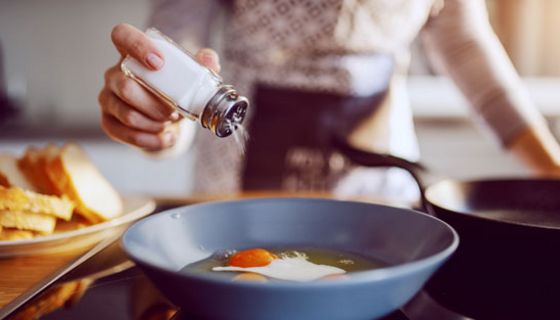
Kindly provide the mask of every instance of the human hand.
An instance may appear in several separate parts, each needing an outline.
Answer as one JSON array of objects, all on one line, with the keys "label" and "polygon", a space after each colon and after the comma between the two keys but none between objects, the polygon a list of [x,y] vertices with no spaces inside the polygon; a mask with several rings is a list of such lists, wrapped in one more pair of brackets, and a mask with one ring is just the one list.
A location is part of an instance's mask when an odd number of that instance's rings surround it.
[{"label": "human hand", "polygon": [[[152,70],[158,70],[165,64],[165,58],[144,33],[131,25],[125,24],[119,24],[113,28],[111,35],[112,42],[121,55],[120,61],[105,72],[105,83],[99,94],[98,98],[102,114],[101,125],[103,129],[112,139],[151,151],[160,151],[174,146],[178,136],[178,127],[176,123],[180,120],[180,116],[173,107],[162,101],[135,81],[127,77],[120,69],[120,63],[128,54]],[[196,60],[216,72],[220,70],[218,55],[212,49],[201,49],[195,56]]]},{"label": "human hand", "polygon": [[510,151],[527,166],[528,169],[532,171],[534,175],[542,177],[560,178],[560,145],[556,140],[554,136],[548,128],[544,125],[540,127],[529,127],[522,131],[512,143],[509,147]]}]

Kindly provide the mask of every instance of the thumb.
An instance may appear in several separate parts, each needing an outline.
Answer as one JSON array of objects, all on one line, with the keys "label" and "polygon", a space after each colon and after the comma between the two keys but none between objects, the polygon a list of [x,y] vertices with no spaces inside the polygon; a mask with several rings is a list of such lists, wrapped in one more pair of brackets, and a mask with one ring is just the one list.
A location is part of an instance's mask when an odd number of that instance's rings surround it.
[{"label": "thumb", "polygon": [[210,69],[216,72],[217,73],[219,73],[221,68],[218,54],[213,50],[208,48],[204,48],[200,50],[199,50],[195,56],[198,62],[199,62]]}]

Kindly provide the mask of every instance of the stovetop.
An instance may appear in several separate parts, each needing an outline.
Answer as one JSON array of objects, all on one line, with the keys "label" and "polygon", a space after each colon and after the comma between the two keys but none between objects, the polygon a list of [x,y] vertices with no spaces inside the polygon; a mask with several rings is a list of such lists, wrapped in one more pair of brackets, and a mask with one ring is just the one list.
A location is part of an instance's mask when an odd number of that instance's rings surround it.
[{"label": "stovetop", "polygon": [[[85,263],[66,275],[32,300],[18,309],[20,319],[29,319],[31,313],[35,319],[37,312],[44,314],[40,319],[51,320],[64,320],[68,319],[95,320],[104,319],[161,320],[165,319],[186,320],[192,320],[166,300],[163,296],[151,283],[144,274],[127,259],[117,241],[91,258]],[[405,306],[380,320],[466,320],[471,319],[455,313],[440,305],[425,292],[421,291],[418,295]],[[158,211],[165,209],[160,207]],[[32,312],[22,314],[21,312]]]},{"label": "stovetop", "polygon": [[[123,272],[103,278],[91,284],[80,300],[71,306],[59,309],[40,319],[53,320],[80,319],[84,320],[115,319],[132,319],[137,320],[160,319],[190,320],[193,318],[186,317],[162,296],[136,266]],[[411,319],[400,310],[382,318],[384,320],[407,320]]]},{"label": "stovetop", "polygon": [[[140,320],[159,319],[191,320],[176,309],[160,294],[140,271],[135,267],[123,272],[100,280],[92,284],[83,297],[75,304],[70,307],[60,309],[42,318],[48,320],[80,319],[84,320],[115,319],[136,319]],[[384,320],[411,320],[400,310],[381,319]]]},{"label": "stovetop", "polygon": [[[81,297],[69,299],[63,306],[40,318],[47,320],[64,320],[68,319],[95,320],[103,319],[108,320],[116,319],[151,320],[173,319],[178,320],[194,320],[193,318],[185,316],[167,300],[160,293],[136,266],[123,271],[101,278],[89,283],[81,284],[88,287]],[[452,312],[439,305],[424,292],[423,291],[404,307],[381,319],[384,320],[465,320],[470,319]],[[26,306],[33,306],[29,302]],[[44,295],[48,294],[47,290]]]}]

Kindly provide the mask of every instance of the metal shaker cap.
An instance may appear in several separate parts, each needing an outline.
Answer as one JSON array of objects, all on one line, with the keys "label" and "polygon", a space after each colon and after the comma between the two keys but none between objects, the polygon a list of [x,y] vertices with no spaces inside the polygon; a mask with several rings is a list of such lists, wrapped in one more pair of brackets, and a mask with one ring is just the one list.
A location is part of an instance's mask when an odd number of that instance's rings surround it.
[{"label": "metal shaker cap", "polygon": [[239,95],[235,89],[228,85],[223,85],[211,99],[207,104],[201,116],[201,122],[202,126],[212,131],[219,137],[225,137],[231,135],[244,120],[249,103],[247,98]]}]

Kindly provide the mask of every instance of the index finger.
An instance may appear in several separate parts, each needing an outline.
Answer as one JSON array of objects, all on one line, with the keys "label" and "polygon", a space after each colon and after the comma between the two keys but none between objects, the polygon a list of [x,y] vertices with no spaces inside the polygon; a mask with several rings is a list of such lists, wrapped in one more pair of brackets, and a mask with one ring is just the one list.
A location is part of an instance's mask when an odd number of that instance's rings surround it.
[{"label": "index finger", "polygon": [[111,33],[111,38],[115,46],[123,57],[128,54],[151,69],[158,70],[164,65],[164,56],[144,33],[138,29],[128,24],[122,23],[114,27]]}]

